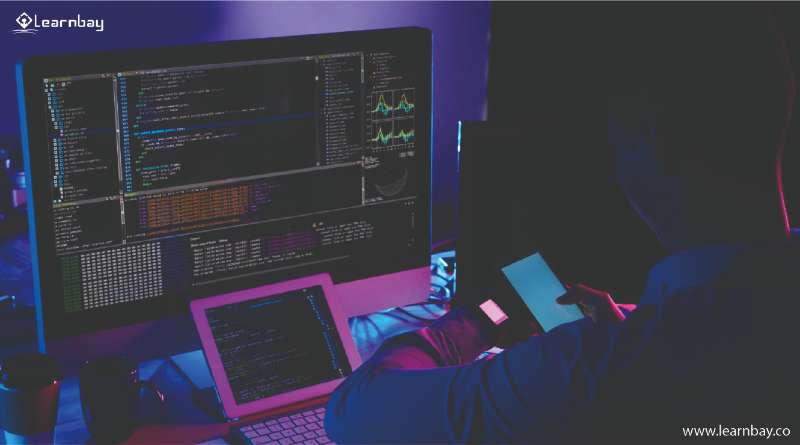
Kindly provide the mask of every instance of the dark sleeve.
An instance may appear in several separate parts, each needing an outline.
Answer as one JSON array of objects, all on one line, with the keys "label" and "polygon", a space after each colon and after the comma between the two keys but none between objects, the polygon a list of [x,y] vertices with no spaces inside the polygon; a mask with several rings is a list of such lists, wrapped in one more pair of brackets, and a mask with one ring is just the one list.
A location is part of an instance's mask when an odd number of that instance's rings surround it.
[{"label": "dark sleeve", "polygon": [[[480,442],[501,443],[546,440],[563,422],[570,409],[593,394],[595,386],[594,366],[600,347],[603,330],[586,319],[564,325],[540,336],[532,337],[490,360],[472,361],[476,355],[487,347],[487,338],[468,316],[456,315],[446,320],[437,328],[424,330],[390,340],[369,360],[336,389],[329,402],[325,422],[330,438],[341,443],[409,443]],[[596,341],[586,343],[589,336]]]}]

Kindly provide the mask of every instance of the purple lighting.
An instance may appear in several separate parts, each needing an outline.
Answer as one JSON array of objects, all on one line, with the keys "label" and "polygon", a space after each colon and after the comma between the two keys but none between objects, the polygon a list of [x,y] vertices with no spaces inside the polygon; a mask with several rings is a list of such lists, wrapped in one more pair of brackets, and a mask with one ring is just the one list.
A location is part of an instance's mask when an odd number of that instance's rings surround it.
[{"label": "purple lighting", "polygon": [[[480,120],[485,118],[490,16],[490,2],[147,2],[135,3],[89,2],[37,3],[9,2],[0,4],[0,16],[13,21],[24,9],[30,14],[71,17],[79,11],[81,16],[103,18],[105,26],[103,32],[78,32],[74,30],[49,30],[32,36],[4,34],[0,46],[0,97],[13,97],[15,88],[13,64],[32,55],[84,52],[125,48],[145,48],[237,39],[246,39],[409,26],[429,28],[433,34],[434,81],[433,164],[433,240],[452,237],[453,204],[457,199],[456,162],[457,120]],[[9,101],[0,105],[0,141],[19,139],[16,103]]]},{"label": "purple lighting", "polygon": [[446,237],[449,230],[450,206],[457,198],[457,121],[462,120],[485,120],[486,83],[487,85],[490,6],[488,2],[461,3],[441,2],[238,2],[225,5],[220,12],[220,23],[212,40],[227,40],[409,26],[425,27],[432,30],[434,66],[433,178],[434,240]]}]

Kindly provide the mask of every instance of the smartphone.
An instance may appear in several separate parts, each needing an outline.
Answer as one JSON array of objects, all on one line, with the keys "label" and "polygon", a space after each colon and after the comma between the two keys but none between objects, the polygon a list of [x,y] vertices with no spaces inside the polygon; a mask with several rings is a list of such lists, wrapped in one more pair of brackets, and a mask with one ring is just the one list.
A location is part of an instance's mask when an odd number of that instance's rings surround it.
[{"label": "smartphone", "polygon": [[561,305],[555,301],[567,291],[538,252],[502,268],[503,273],[515,291],[520,297],[545,332],[549,331],[559,325],[581,319],[584,315],[577,305]]}]

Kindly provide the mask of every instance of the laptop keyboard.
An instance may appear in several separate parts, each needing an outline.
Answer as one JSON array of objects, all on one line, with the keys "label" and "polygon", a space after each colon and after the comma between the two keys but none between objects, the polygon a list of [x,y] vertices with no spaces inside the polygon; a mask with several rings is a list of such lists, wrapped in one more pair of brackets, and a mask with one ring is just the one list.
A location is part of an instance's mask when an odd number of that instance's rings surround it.
[{"label": "laptop keyboard", "polygon": [[289,445],[293,444],[314,445],[332,444],[331,440],[327,436],[324,429],[324,422],[325,407],[320,407],[272,418],[239,428],[238,432],[248,443],[256,445]]}]

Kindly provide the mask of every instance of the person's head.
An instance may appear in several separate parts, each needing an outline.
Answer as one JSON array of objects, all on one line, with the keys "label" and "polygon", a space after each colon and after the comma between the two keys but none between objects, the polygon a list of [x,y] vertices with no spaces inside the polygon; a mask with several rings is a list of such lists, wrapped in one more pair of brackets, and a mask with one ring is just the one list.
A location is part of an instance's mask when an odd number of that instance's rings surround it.
[{"label": "person's head", "polygon": [[706,7],[665,5],[627,10],[622,19],[627,23],[617,28],[611,43],[608,122],[609,142],[616,150],[618,181],[636,210],[668,249],[678,249],[700,244],[786,236],[788,223],[783,205],[780,165],[794,98],[794,80],[785,43],[771,12],[764,8],[740,5]]}]

